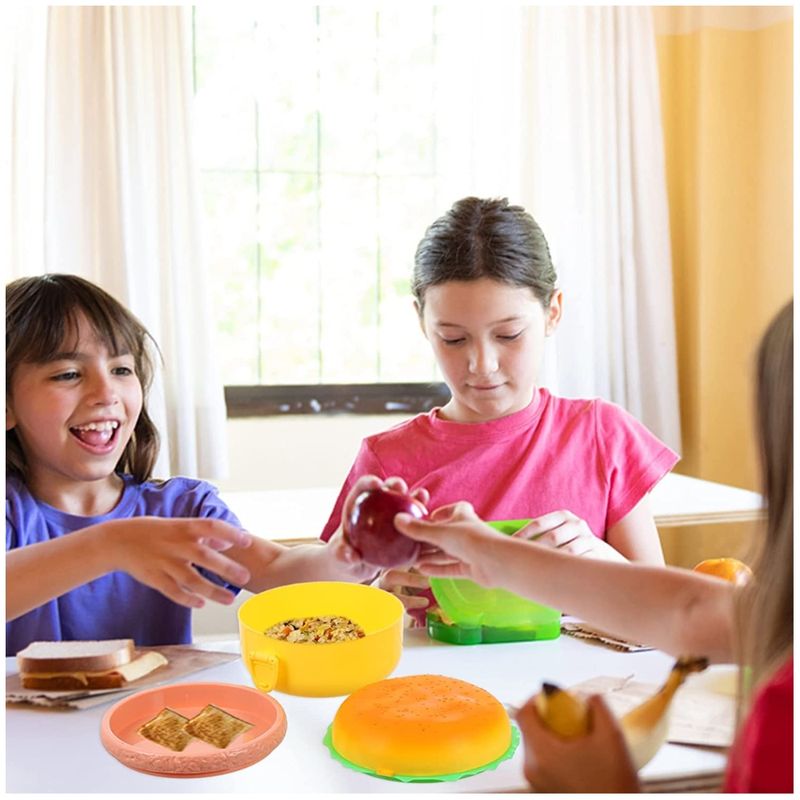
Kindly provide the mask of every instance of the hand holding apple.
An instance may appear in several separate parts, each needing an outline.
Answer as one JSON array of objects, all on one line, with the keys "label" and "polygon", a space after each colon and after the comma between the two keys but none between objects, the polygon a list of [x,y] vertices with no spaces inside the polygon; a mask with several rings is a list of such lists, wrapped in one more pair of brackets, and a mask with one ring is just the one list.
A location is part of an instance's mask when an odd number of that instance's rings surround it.
[{"label": "hand holding apple", "polygon": [[402,490],[382,486],[364,491],[356,497],[344,524],[344,533],[349,544],[360,553],[364,560],[377,566],[396,567],[413,563],[419,555],[421,544],[397,532],[393,522],[395,515],[402,512],[421,519],[427,515],[427,509],[413,496]]}]

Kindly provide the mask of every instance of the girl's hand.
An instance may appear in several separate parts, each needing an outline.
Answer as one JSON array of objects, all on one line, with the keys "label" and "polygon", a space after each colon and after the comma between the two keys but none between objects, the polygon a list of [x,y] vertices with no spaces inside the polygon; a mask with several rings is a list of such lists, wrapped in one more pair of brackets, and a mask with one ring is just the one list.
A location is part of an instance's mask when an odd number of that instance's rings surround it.
[{"label": "girl's hand", "polygon": [[323,548],[326,557],[342,580],[357,582],[371,582],[376,578],[379,568],[363,560],[360,555],[347,541],[343,534],[342,525],[334,533]]},{"label": "girl's hand", "polygon": [[[329,541],[333,541],[339,534],[343,534],[344,545],[350,553],[346,555],[348,559],[354,555],[356,559],[361,560],[361,555],[356,549],[349,545],[347,535],[349,528],[349,522],[356,499],[363,492],[371,489],[386,488],[405,494],[409,494],[408,487],[405,481],[398,477],[390,477],[385,480],[373,475],[364,475],[357,479],[347,496],[343,505],[341,522],[339,527]],[[427,490],[423,488],[419,488],[410,493],[411,497],[427,508],[430,496]],[[379,567],[373,567],[371,574],[374,578]]]},{"label": "girl's hand", "polygon": [[428,577],[413,569],[406,570],[398,569],[389,569],[381,573],[378,586],[398,597],[414,623],[414,627],[425,627],[425,613],[432,604],[432,596]]},{"label": "girl's hand", "polygon": [[594,535],[586,522],[568,510],[559,510],[534,519],[524,527],[512,535],[516,538],[534,540],[539,544],[554,548],[575,555],[614,561],[627,561],[620,553],[604,541]]},{"label": "girl's hand", "polygon": [[505,535],[498,532],[480,520],[469,503],[461,502],[438,508],[430,514],[427,520],[418,520],[407,514],[398,514],[395,518],[395,527],[402,533],[416,540],[435,545],[423,551],[416,565],[421,571],[430,576],[469,578],[484,586],[490,585],[492,579],[483,569],[487,548],[491,548],[500,538],[505,539]]},{"label": "girl's hand", "polygon": [[532,697],[515,716],[523,736],[525,761],[524,766],[525,776],[536,792],[563,793],[639,792],[637,773],[633,766],[619,725],[600,695],[589,697],[590,729],[586,736],[568,740],[554,733],[543,724]]},{"label": "girl's hand", "polygon": [[137,517],[103,523],[102,546],[107,546],[110,556],[109,570],[123,570],[182,606],[201,608],[205,603],[205,598],[227,605],[233,603],[235,598],[232,593],[203,576],[195,567],[205,568],[230,584],[241,586],[250,581],[250,573],[246,568],[221,553],[234,546],[249,548],[252,540],[249,534],[221,520],[210,518],[171,518]]}]

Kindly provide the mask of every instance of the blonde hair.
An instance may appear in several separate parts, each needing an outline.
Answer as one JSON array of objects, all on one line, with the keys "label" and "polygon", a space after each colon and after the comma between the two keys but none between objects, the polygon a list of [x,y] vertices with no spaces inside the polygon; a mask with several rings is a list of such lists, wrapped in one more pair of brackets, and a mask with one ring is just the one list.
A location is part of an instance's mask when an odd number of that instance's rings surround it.
[{"label": "blonde hair", "polygon": [[761,464],[762,490],[767,509],[767,519],[763,536],[759,537],[753,561],[754,577],[739,594],[737,608],[740,648],[740,663],[751,672],[744,685],[742,714],[748,704],[754,687],[773,672],[790,655],[793,644],[793,304],[791,300],[774,318],[761,340],[756,360],[756,421]]}]

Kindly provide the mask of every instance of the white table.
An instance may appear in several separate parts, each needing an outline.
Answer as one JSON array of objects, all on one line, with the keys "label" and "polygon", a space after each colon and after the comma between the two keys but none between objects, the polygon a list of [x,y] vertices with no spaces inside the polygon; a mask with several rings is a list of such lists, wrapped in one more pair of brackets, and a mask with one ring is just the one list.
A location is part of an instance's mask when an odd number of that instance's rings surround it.
[{"label": "white table", "polygon": [[[265,759],[243,770],[225,775],[191,779],[158,777],[130,770],[110,756],[100,743],[100,721],[112,702],[86,710],[53,710],[22,706],[6,706],[6,792],[116,793],[121,792],[163,793],[256,792],[275,797],[288,792],[383,792],[403,793],[524,791],[526,787],[522,770],[522,748],[495,770],[451,783],[404,784],[370,777],[348,769],[332,759],[321,740],[343,698],[306,698],[274,693],[288,715],[288,732],[283,742]],[[428,639],[423,630],[407,631],[403,654],[394,676],[436,672],[469,681],[487,689],[502,701],[519,705],[539,689],[543,678],[567,686],[598,675],[625,677],[633,672],[636,680],[659,684],[666,676],[674,660],[659,651],[620,653],[564,636],[552,641],[468,646],[449,645]],[[722,751],[666,744],[641,773],[644,781],[658,781],[693,776],[707,780],[723,773],[726,758]],[[214,681],[252,685],[240,659],[187,676],[184,681]],[[238,652],[238,641],[207,647]],[[7,659],[7,673],[16,672],[15,659]]]},{"label": "white table", "polygon": [[[331,487],[222,492],[221,496],[249,531],[262,537],[286,543],[314,540],[319,536],[334,506],[339,489]],[[650,497],[657,527],[751,521],[763,517],[763,502],[759,493],[704,480],[671,473],[656,485]]]}]

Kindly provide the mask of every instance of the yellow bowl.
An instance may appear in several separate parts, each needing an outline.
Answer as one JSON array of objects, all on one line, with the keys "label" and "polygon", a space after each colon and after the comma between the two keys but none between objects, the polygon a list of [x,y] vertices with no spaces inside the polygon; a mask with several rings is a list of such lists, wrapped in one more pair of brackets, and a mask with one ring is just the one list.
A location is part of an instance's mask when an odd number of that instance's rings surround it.
[{"label": "yellow bowl", "polygon": [[[403,605],[394,595],[375,587],[343,582],[309,582],[284,586],[257,594],[243,603],[238,610],[241,654],[255,686],[265,693],[274,690],[301,696],[336,696],[348,694],[370,683],[383,679],[393,671],[401,655],[403,636]],[[287,642],[266,636],[263,632],[276,623],[290,619],[325,615],[339,615],[349,618],[362,627],[366,635],[360,639],[325,644]]]}]

